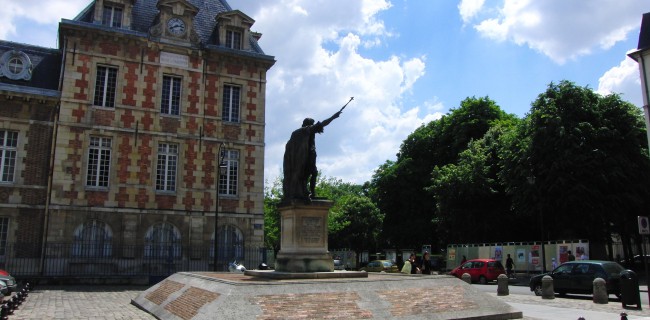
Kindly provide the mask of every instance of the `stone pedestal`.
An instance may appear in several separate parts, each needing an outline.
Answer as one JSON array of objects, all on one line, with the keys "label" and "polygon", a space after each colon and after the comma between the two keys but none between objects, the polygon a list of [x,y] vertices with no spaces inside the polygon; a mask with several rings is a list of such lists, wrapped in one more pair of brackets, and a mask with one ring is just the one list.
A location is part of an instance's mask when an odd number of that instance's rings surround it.
[{"label": "stone pedestal", "polygon": [[324,200],[313,200],[311,204],[294,203],[278,208],[281,215],[281,248],[276,258],[275,270],[281,272],[334,272],[333,260],[328,251],[328,232],[327,225],[329,209],[332,205],[332,201]]}]

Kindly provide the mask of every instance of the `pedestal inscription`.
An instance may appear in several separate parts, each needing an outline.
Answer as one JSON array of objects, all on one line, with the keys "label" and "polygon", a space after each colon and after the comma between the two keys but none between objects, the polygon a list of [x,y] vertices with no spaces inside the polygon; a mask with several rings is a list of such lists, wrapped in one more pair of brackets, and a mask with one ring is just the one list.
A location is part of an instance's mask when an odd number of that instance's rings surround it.
[{"label": "pedestal inscription", "polygon": [[328,251],[327,222],[328,212],[333,202],[325,200],[314,200],[311,204],[295,203],[279,208],[281,215],[281,248],[277,256],[275,270],[283,272],[328,272],[333,271],[333,261]]}]

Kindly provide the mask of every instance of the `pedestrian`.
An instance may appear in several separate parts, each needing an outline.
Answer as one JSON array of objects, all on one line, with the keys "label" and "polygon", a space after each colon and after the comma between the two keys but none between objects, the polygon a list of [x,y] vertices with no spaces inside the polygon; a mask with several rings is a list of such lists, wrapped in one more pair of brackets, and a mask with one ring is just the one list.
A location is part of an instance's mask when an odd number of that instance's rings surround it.
[{"label": "pedestrian", "polygon": [[553,269],[557,268],[557,263],[555,258],[552,258],[552,269],[555,270]]},{"label": "pedestrian", "polygon": [[572,253],[570,249],[568,252],[568,261],[575,261],[576,259],[574,255]]},{"label": "pedestrian", "polygon": [[421,273],[424,274],[430,275],[432,271],[432,264],[430,258],[429,252],[427,251],[425,251],[423,255],[421,266]]},{"label": "pedestrian", "polygon": [[467,260],[465,254],[464,256],[463,254],[462,259],[460,263],[461,265],[465,263]]},{"label": "pedestrian", "polygon": [[406,260],[405,260],[402,268],[401,269],[401,273],[408,274],[412,273],[411,272],[411,267],[412,269],[411,263],[411,259],[410,258]]},{"label": "pedestrian", "polygon": [[417,264],[416,259],[416,255],[413,251],[413,253],[411,253],[409,260],[411,268],[410,274],[416,274],[420,273],[420,269]]},{"label": "pedestrian", "polygon": [[513,268],[514,270],[514,262],[510,255],[511,254],[507,254],[506,265],[507,274],[508,278],[512,278],[514,275]]}]

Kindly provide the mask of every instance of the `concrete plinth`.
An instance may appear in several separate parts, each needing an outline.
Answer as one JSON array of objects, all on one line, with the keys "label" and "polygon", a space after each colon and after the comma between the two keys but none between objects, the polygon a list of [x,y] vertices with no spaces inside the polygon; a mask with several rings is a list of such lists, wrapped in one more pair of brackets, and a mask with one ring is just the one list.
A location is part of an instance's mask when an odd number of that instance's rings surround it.
[{"label": "concrete plinth", "polygon": [[328,234],[327,225],[329,208],[332,206],[332,202],[327,200],[314,200],[309,204],[295,202],[278,208],[281,214],[281,248],[276,258],[275,270],[282,272],[334,272],[333,260],[328,251]]},{"label": "concrete plinth", "polygon": [[373,273],[364,278],[324,279],[293,279],[281,280],[252,277],[239,273],[193,273],[181,272],[173,275],[143,292],[131,302],[159,319],[171,320],[185,319],[189,320],[214,319],[422,319],[446,320],[451,319],[522,319],[522,313],[496,297],[491,296],[456,278],[448,276]]}]

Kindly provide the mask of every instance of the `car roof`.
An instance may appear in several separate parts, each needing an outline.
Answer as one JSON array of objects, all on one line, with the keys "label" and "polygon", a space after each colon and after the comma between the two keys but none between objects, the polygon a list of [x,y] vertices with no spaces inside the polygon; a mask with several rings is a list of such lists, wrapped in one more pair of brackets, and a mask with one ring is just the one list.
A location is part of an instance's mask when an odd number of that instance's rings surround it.
[{"label": "car roof", "polygon": [[465,262],[475,261],[488,262],[494,261],[498,261],[494,259],[484,258],[479,258],[477,259],[470,259]]}]

